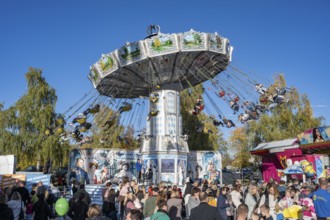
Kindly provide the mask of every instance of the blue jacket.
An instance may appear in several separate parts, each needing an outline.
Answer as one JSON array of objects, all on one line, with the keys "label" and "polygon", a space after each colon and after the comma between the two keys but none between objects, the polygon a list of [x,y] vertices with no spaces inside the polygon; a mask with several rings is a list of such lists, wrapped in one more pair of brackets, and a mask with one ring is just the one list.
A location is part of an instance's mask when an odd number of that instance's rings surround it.
[{"label": "blue jacket", "polygon": [[142,163],[136,162],[136,169],[138,172],[141,171],[142,167]]},{"label": "blue jacket", "polygon": [[74,171],[70,173],[69,181],[70,179],[70,182],[72,178],[76,179],[78,183],[85,184],[85,180],[87,185],[88,184],[90,183],[89,180],[88,173],[86,171],[79,167],[76,167]]},{"label": "blue jacket", "polygon": [[315,192],[313,194],[313,199],[315,211],[317,216],[320,217],[330,217],[330,193],[326,190],[320,188]]},{"label": "blue jacket", "polygon": [[227,219],[227,210],[226,212],[227,207],[231,206],[230,205],[227,199],[224,195],[220,193],[220,194],[217,199],[217,208],[219,213],[222,218],[223,219]]}]

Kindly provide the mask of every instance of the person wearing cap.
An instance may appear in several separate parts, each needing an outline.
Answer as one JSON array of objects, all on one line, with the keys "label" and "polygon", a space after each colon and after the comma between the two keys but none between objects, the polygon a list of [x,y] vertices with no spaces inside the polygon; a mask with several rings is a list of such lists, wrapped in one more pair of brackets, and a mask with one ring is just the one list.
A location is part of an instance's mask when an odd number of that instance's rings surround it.
[{"label": "person wearing cap", "polygon": [[152,190],[152,196],[151,196],[147,199],[143,208],[143,214],[145,218],[145,220],[149,220],[152,214],[154,214],[154,213],[156,206],[157,196],[159,191],[158,187],[154,187]]}]

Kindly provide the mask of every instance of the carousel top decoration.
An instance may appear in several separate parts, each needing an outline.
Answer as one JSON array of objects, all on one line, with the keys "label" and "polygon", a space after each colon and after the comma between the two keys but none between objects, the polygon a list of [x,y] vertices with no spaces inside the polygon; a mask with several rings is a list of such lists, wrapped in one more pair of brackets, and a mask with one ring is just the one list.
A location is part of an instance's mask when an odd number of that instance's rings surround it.
[{"label": "carousel top decoration", "polygon": [[[143,40],[132,42],[128,42],[118,49],[109,53],[103,55],[90,69],[89,78],[101,95],[109,96],[115,98],[128,98],[147,97],[157,88],[161,89],[169,85],[179,83],[182,90],[203,82],[209,77],[212,78],[225,69],[231,60],[232,52],[233,48],[230,44],[228,39],[221,36],[217,33],[209,33],[199,32],[192,29],[183,33],[165,34],[160,32],[160,27],[156,25],[150,25],[147,30],[148,37]],[[207,77],[201,75],[202,70],[207,70]]]}]

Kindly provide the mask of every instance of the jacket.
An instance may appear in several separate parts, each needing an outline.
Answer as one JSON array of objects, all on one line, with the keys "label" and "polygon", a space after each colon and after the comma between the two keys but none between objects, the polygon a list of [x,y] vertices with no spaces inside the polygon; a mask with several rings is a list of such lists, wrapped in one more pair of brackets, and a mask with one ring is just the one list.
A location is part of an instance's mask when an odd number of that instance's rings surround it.
[{"label": "jacket", "polygon": [[149,197],[146,201],[143,209],[143,214],[145,218],[148,217],[149,217],[153,214],[154,214],[155,209],[156,207],[156,203],[157,197],[155,196],[151,196],[153,197]]},{"label": "jacket", "polygon": [[227,219],[228,215],[227,217],[227,208],[231,206],[230,205],[226,197],[222,194],[220,194],[217,199],[217,209],[222,219]]},{"label": "jacket", "polygon": [[161,209],[160,209],[150,217],[150,220],[170,220],[170,218],[167,213],[167,212]]},{"label": "jacket", "polygon": [[200,205],[192,209],[191,212],[189,219],[190,220],[227,220],[222,218],[221,217],[219,213],[215,207],[211,206],[204,202],[201,202]]},{"label": "jacket", "polygon": [[87,204],[84,202],[80,200],[78,200],[69,210],[67,214],[73,220],[85,220],[87,217],[88,208],[89,208]]},{"label": "jacket", "polygon": [[14,216],[13,212],[11,208],[9,208],[7,204],[0,204],[0,219],[3,220],[14,220]]},{"label": "jacket", "polygon": [[182,199],[174,198],[172,198],[167,201],[168,211],[169,215],[171,220],[181,220],[182,203]]},{"label": "jacket", "polygon": [[14,215],[14,219],[17,220],[19,219],[19,216],[21,209],[24,209],[24,203],[20,200],[10,200],[7,204],[9,207],[10,208],[12,209]]},{"label": "jacket", "polygon": [[50,209],[48,205],[45,200],[39,199],[33,206],[33,208],[35,212],[34,220],[48,220],[48,217],[50,217]]}]

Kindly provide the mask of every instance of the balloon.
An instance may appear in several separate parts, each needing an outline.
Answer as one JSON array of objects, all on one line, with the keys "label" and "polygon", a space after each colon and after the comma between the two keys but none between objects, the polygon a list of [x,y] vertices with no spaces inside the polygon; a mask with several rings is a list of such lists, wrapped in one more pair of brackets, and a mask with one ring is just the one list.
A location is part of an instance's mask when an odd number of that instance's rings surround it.
[{"label": "balloon", "polygon": [[64,216],[68,211],[69,207],[69,205],[68,201],[64,198],[61,198],[57,200],[55,206],[56,213],[60,216]]}]

